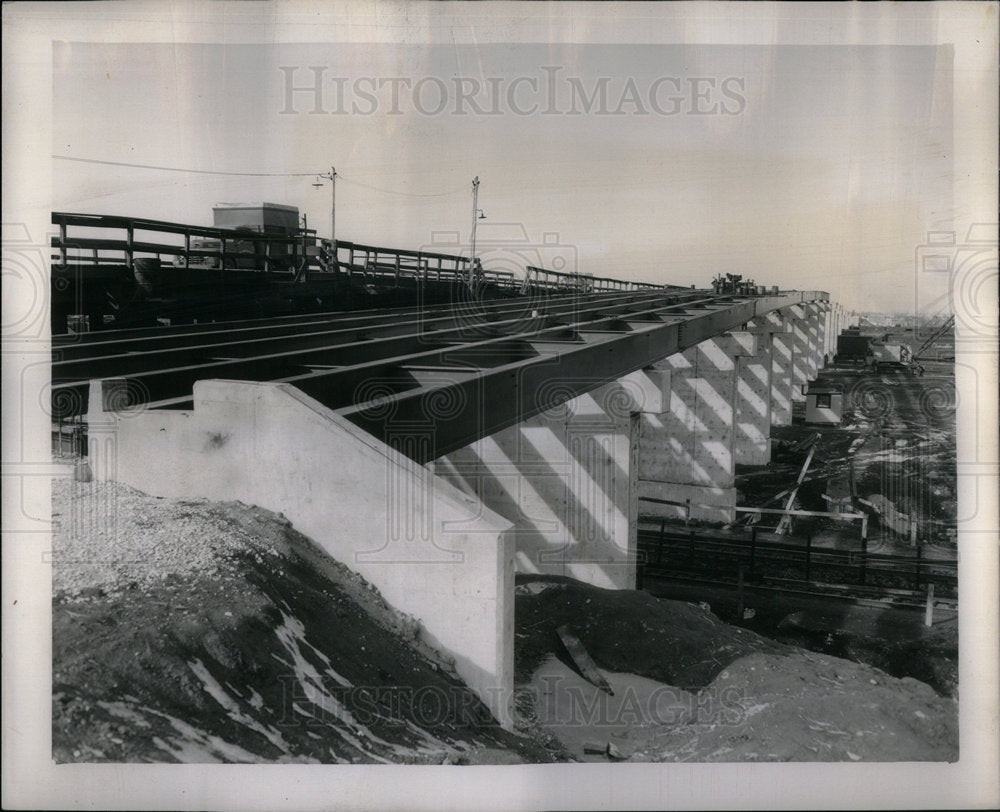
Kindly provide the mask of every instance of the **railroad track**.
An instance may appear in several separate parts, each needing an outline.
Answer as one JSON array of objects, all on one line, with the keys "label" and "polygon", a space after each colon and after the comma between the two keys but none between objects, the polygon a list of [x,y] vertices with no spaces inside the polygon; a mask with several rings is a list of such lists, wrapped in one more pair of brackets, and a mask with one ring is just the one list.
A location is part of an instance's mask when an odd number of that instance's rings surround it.
[{"label": "railroad track", "polygon": [[815,591],[821,584],[827,593],[853,590],[860,595],[872,597],[897,595],[902,597],[921,595],[928,584],[933,584],[937,595],[944,599],[957,596],[957,561],[916,556],[909,557],[848,551],[815,546],[803,539],[787,542],[761,541],[751,537],[746,538],[715,536],[693,532],[661,531],[640,529],[638,533],[639,564],[644,577],[686,578],[715,583],[738,583],[741,578],[747,583],[769,585],[775,588]]}]

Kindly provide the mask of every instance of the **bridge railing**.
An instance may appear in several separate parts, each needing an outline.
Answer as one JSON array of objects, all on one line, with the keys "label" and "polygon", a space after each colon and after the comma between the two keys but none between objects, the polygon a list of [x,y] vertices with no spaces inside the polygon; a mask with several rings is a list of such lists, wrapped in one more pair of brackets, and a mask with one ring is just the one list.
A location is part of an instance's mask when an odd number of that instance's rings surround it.
[{"label": "bridge railing", "polygon": [[477,281],[522,294],[535,290],[555,292],[625,292],[679,287],[526,266],[523,280],[515,273],[481,268],[478,263],[470,276],[470,257],[436,252],[395,249],[338,240],[332,252],[329,241],[318,241],[313,230],[293,235],[264,234],[248,230],[215,228],[130,217],[53,212],[52,221],[59,229],[52,241],[53,278],[71,268],[84,276],[126,271],[131,275],[136,258],[153,258],[181,269],[203,269],[260,271],[299,280],[314,272],[339,273],[367,284],[397,284],[406,280],[416,283]]},{"label": "bridge railing", "polygon": [[[321,265],[314,231],[305,231],[295,235],[264,234],[247,230],[223,229],[128,217],[52,212],[52,223],[58,227],[58,233],[52,239],[54,269],[65,269],[72,266],[85,273],[90,268],[120,267],[132,272],[136,258],[154,258],[178,268],[190,269],[213,268],[225,270],[238,269],[298,275],[311,267],[319,269]],[[218,245],[207,245],[210,240]]]},{"label": "bridge railing", "polygon": [[[402,280],[412,280],[420,282],[469,283],[470,258],[466,256],[426,251],[414,251],[368,245],[337,240],[335,270],[365,284],[391,283],[397,284]],[[484,269],[477,264],[473,278],[479,283],[491,284],[504,289],[514,291],[520,287],[521,279],[513,272]]]},{"label": "bridge railing", "polygon": [[526,266],[526,274],[522,288],[526,292],[532,289],[555,291],[600,292],[632,291],[650,289],[657,289],[669,286],[605,277],[599,277],[589,274],[555,271],[533,266]]}]

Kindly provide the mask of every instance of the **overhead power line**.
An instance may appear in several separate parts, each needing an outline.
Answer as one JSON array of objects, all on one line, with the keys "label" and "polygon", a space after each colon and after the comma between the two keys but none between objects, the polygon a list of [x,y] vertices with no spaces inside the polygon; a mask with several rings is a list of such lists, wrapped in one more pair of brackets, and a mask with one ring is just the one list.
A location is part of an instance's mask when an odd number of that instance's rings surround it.
[{"label": "overhead power line", "polygon": [[239,172],[193,169],[112,161],[57,155],[52,155],[54,159],[83,163],[165,171],[197,174],[231,176],[258,177],[311,177],[321,174],[318,172],[288,173],[273,173]]},{"label": "overhead power line", "polygon": [[[318,177],[322,175],[322,171],[313,172],[279,173],[241,172],[197,169],[144,164],[58,155],[53,155],[53,159],[82,163],[184,173],[223,176],[252,177]],[[349,178],[344,177],[338,173],[338,178],[345,182],[380,193],[419,198],[447,197],[465,191],[465,186],[438,193],[422,193],[382,188]]]},{"label": "overhead power line", "polygon": [[466,191],[465,185],[448,191],[437,193],[424,193],[408,192],[399,190],[379,188],[344,176],[338,173],[338,178],[348,183],[381,193],[397,195],[407,197],[427,198],[451,196]]}]

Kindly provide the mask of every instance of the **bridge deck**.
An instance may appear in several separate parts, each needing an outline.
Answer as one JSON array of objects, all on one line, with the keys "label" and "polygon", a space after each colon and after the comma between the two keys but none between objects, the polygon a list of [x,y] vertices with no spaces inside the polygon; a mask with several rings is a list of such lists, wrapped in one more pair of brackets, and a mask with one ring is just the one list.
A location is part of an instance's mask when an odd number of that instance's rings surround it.
[{"label": "bridge deck", "polygon": [[73,345],[60,338],[54,347],[53,404],[60,417],[83,412],[89,379],[125,377],[130,401],[151,408],[189,408],[192,403],[192,387],[197,380],[217,378],[290,383],[420,462],[431,460],[727,330],[738,329],[755,316],[797,303],[827,299],[826,293],[793,291],[768,296],[740,297],[693,290],[579,294],[544,299],[531,297],[379,312],[331,314],[260,321],[108,333]]}]

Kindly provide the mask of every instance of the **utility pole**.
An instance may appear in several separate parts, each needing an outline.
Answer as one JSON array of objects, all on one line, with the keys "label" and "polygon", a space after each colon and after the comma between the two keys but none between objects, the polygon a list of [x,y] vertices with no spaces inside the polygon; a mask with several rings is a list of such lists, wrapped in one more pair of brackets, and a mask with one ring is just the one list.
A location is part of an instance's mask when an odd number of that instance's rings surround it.
[{"label": "utility pole", "polygon": [[335,169],[332,165],[329,176],[331,183],[331,246],[332,250],[336,255],[336,232],[335,228],[336,218],[336,180],[337,174]]},{"label": "utility pole", "polygon": [[329,174],[321,174],[317,176],[317,182],[312,185],[319,189],[323,184],[318,180],[321,178],[331,180],[331,249],[330,254],[334,269],[338,269],[337,259],[336,238],[335,224],[336,222],[336,184],[337,172],[332,165]]},{"label": "utility pole", "polygon": [[471,238],[471,252],[468,283],[470,289],[474,286],[474,282],[476,263],[476,237],[477,223],[479,219],[487,219],[482,210],[478,208],[478,195],[479,179],[477,175],[473,181],[473,204]]},{"label": "utility pole", "polygon": [[479,179],[477,175],[472,182],[473,192],[473,205],[471,235],[471,252],[468,283],[470,290],[473,286],[474,271],[475,265],[476,239],[476,232],[478,216],[478,195]]},{"label": "utility pole", "polygon": [[[335,227],[336,219],[335,215],[336,205],[336,183],[337,173],[334,167],[331,166],[330,172],[325,174],[318,175],[318,178],[329,179],[331,182],[331,246],[335,252],[336,244],[336,234]],[[323,185],[318,182],[312,185],[318,188]]]}]

